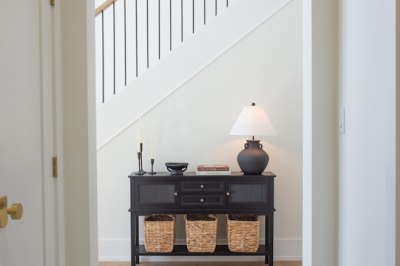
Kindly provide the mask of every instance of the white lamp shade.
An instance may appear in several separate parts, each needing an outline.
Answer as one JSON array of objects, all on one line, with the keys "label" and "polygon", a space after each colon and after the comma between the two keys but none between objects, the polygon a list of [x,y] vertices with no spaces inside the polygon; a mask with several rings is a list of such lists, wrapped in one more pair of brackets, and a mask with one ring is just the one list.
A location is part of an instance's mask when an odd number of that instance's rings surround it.
[{"label": "white lamp shade", "polygon": [[255,106],[245,106],[239,116],[231,130],[229,135],[239,135],[256,136],[254,135],[261,136],[272,136],[277,135],[275,130],[272,125],[263,107]]}]

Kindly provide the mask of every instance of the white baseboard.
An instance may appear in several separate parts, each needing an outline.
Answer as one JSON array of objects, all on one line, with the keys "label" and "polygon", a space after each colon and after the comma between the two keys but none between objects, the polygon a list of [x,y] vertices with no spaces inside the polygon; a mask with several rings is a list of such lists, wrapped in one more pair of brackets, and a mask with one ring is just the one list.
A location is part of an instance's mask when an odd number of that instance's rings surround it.
[{"label": "white baseboard", "polygon": [[[99,239],[99,261],[130,261],[130,239],[124,239],[120,240],[116,239]],[[295,261],[302,260],[302,239],[274,239],[274,260],[281,261]],[[221,256],[167,256],[142,256],[140,261],[230,261],[234,260],[237,261],[263,261],[263,256],[237,256],[233,257]],[[175,244],[181,245],[186,244],[185,239],[177,239]],[[226,244],[226,240],[218,240],[216,244]],[[143,240],[139,240],[140,244],[143,244]],[[259,242],[264,243],[264,239]]]}]

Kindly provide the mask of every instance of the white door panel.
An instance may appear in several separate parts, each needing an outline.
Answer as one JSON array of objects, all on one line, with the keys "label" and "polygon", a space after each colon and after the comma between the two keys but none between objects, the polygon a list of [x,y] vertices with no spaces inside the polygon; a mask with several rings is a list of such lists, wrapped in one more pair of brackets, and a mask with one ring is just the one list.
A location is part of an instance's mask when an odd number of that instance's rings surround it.
[{"label": "white door panel", "polygon": [[53,143],[53,122],[52,71],[51,28],[46,23],[51,11],[47,1],[42,2],[27,0],[19,1],[2,1],[0,11],[0,68],[0,196],[8,196],[8,205],[17,202],[23,204],[24,212],[21,220],[10,220],[5,228],[0,228],[0,266],[30,265],[37,266],[46,265],[55,265],[56,230],[54,215],[56,207],[53,203],[56,197],[54,190],[56,180],[51,175],[51,159],[55,151]]}]

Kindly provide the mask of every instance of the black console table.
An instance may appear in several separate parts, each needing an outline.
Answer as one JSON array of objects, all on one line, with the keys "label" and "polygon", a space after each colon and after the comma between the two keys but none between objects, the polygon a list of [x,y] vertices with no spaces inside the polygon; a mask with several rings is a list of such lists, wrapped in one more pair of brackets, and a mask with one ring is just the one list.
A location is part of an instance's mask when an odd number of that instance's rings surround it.
[{"label": "black console table", "polygon": [[[228,176],[215,175],[199,176],[194,173],[184,173],[184,175],[170,175],[170,173],[159,173],[155,175],[147,175],[138,176],[133,173],[129,176],[130,180],[131,204],[131,265],[139,264],[139,256],[185,256],[189,255],[202,256],[214,256],[218,255],[231,256],[265,256],[265,264],[273,265],[273,248],[274,206],[274,181],[275,175],[271,172],[265,172],[261,175],[246,175],[238,172]],[[231,253],[226,245],[217,245],[214,253],[189,253],[185,245],[175,245],[172,253],[147,253],[143,245],[139,245],[138,217],[152,214],[252,214],[265,216],[265,245],[260,245],[257,253]]]}]

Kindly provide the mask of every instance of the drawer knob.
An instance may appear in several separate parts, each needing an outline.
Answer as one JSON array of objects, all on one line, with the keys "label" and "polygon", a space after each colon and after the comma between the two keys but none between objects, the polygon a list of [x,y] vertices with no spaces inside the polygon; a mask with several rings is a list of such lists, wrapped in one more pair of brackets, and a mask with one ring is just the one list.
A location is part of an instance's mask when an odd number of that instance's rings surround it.
[{"label": "drawer knob", "polygon": [[202,188],[203,190],[204,186],[203,184],[199,186],[201,187],[199,188]]},{"label": "drawer knob", "polygon": [[230,194],[230,192],[226,192],[226,195],[229,196]]},{"label": "drawer knob", "polygon": [[204,200],[205,199],[200,199],[200,203],[201,201],[203,204]]},{"label": "drawer knob", "polygon": [[176,192],[175,191],[174,196],[177,196],[179,194]]}]

